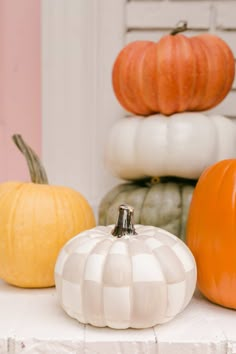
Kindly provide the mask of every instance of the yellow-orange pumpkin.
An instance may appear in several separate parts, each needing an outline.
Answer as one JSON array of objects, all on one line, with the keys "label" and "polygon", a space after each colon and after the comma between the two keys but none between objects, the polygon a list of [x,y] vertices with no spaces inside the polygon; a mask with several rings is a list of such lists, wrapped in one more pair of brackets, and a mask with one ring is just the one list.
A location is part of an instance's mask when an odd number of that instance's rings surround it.
[{"label": "yellow-orange pumpkin", "polygon": [[78,192],[67,187],[48,185],[45,172],[36,154],[25,143],[21,137],[17,135],[14,138],[15,143],[26,157],[31,173],[31,178],[34,183],[12,182],[8,182],[0,184],[0,214],[1,218],[0,227],[0,278],[11,284],[21,287],[48,287],[54,285],[54,267],[59,252],[66,242],[80,232],[95,226],[95,219],[91,208],[83,196]]},{"label": "yellow-orange pumpkin", "polygon": [[236,159],[221,161],[208,168],[201,176],[194,191],[190,208],[187,229],[187,243],[196,259],[198,274],[198,286],[200,290],[207,298],[213,302],[223,306],[236,309]]},{"label": "yellow-orange pumpkin", "polygon": [[207,33],[195,36],[190,38],[178,33],[186,29],[181,27],[165,37],[156,43],[149,41],[136,41],[129,44],[122,49],[115,61],[112,74],[113,88],[117,98],[122,106],[128,111],[140,115],[149,115],[158,112],[168,115],[178,112],[189,111],[200,111],[209,109],[215,106],[223,100],[231,88],[234,77],[234,58],[231,50],[227,44],[221,39],[215,35]]}]

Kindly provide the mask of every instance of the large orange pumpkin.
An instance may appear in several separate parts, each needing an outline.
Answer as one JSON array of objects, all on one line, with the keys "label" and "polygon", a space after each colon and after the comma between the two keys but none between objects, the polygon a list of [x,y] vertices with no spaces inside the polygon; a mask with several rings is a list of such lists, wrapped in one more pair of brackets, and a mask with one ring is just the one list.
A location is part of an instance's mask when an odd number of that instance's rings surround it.
[{"label": "large orange pumpkin", "polygon": [[196,259],[198,271],[198,286],[200,290],[207,298],[213,302],[223,306],[236,309],[236,159],[221,161],[208,168],[201,176],[194,191],[190,208],[187,229],[187,243]]},{"label": "large orange pumpkin", "polygon": [[67,187],[60,186],[48,185],[47,177],[44,169],[38,157],[19,135],[15,135],[13,138],[18,147],[25,156],[27,160],[31,175],[32,182],[8,182],[0,184],[0,278],[11,284],[21,287],[35,288],[36,287],[48,287],[54,285],[54,269],[56,260],[59,252],[66,242],[80,232],[91,228],[95,226],[95,220],[92,209],[84,197],[77,191]]},{"label": "large orange pumpkin", "polygon": [[126,110],[139,115],[149,115],[158,112],[168,115],[178,112],[189,111],[200,111],[209,109],[215,106],[223,100],[231,88],[234,77],[234,58],[231,50],[227,44],[221,39],[215,35],[207,33],[195,36],[190,38],[178,33],[184,30],[186,26],[180,27],[169,35],[164,36],[160,41],[156,43],[149,41],[136,41],[129,44],[123,48],[116,59],[113,68],[112,78],[114,91],[119,102]]}]

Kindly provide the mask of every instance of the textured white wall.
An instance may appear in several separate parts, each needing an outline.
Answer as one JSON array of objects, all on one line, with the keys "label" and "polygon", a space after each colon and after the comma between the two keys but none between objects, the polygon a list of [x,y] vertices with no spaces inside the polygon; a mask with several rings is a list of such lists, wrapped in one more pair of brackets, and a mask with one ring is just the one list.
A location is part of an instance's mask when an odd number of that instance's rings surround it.
[{"label": "textured white wall", "polygon": [[[236,1],[217,0],[213,1],[205,0],[155,0],[151,1],[143,0],[130,1],[120,0],[42,0],[43,87],[43,157],[51,182],[71,186],[82,192],[96,209],[103,195],[117,182],[104,167],[103,156],[107,133],[114,122],[125,114],[114,97],[111,84],[111,75],[112,65],[117,54],[124,44],[136,39],[148,39],[157,40],[175,26],[179,20],[186,19],[190,28],[189,35],[205,31],[211,31],[222,37],[230,46],[236,56]],[[236,119],[236,82],[233,87],[227,98],[217,107],[213,111]]]}]

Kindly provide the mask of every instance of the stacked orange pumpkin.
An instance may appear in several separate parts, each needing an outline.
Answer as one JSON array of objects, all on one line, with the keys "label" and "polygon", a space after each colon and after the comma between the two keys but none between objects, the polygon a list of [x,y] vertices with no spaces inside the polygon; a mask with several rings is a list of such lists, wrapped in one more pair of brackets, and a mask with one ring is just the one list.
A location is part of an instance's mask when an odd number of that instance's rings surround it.
[{"label": "stacked orange pumpkin", "polygon": [[231,49],[222,39],[215,35],[207,33],[189,37],[182,33],[188,28],[186,22],[181,22],[170,34],[163,37],[156,43],[149,41],[135,41],[125,46],[118,55],[113,66],[112,79],[114,92],[120,104],[133,115],[119,119],[112,128],[108,137],[105,155],[105,162],[112,174],[126,182],[115,187],[105,195],[101,202],[99,210],[99,223],[108,224],[115,222],[116,212],[118,205],[125,202],[134,206],[136,211],[135,223],[150,224],[161,227],[185,240],[185,226],[188,216],[188,210],[194,188],[197,181],[204,169],[218,161],[236,156],[236,137],[235,126],[231,120],[223,116],[209,115],[203,112],[216,106],[224,99],[230,90],[234,79],[235,69],[234,59]]},{"label": "stacked orange pumpkin", "polygon": [[158,112],[168,115],[178,112],[191,111],[204,111],[213,107],[222,101],[229,91],[233,82],[234,74],[234,58],[230,49],[226,43],[217,36],[207,33],[188,38],[180,32],[186,29],[186,23],[181,23],[171,34],[163,37],[160,41],[156,43],[149,41],[138,41],[128,44],[120,53],[115,62],[113,70],[113,85],[115,94],[119,101],[126,110],[135,114],[146,116]]}]

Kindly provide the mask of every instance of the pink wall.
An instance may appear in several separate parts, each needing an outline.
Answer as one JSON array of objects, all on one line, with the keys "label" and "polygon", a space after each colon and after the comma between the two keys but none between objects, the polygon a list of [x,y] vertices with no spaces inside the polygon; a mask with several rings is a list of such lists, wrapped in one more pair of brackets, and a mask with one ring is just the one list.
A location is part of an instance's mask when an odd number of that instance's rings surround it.
[{"label": "pink wall", "polygon": [[15,147],[11,139],[12,133],[20,133],[31,146],[40,154],[41,144],[41,53],[40,18],[40,0],[0,0],[0,182],[10,179],[16,180],[19,179],[28,180],[29,177],[25,162],[23,158]]}]

